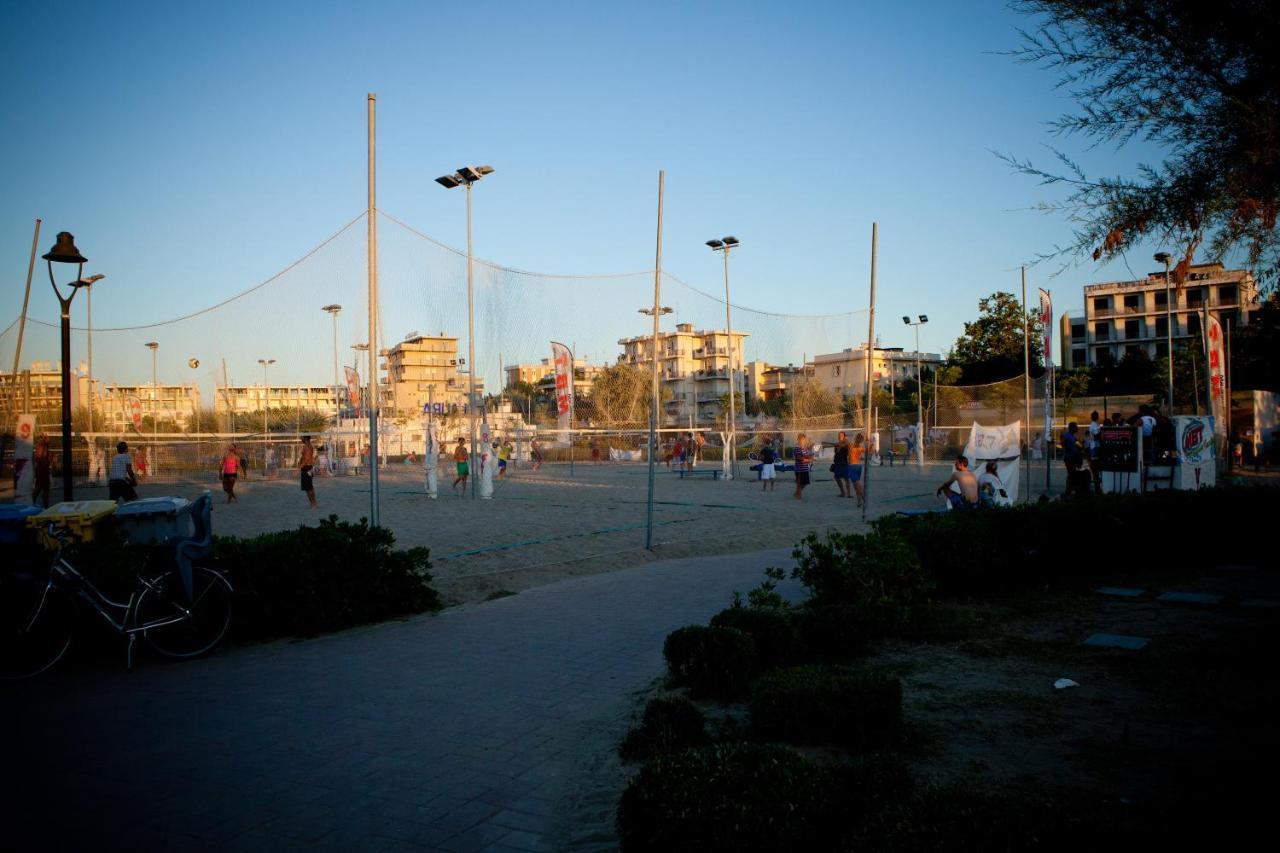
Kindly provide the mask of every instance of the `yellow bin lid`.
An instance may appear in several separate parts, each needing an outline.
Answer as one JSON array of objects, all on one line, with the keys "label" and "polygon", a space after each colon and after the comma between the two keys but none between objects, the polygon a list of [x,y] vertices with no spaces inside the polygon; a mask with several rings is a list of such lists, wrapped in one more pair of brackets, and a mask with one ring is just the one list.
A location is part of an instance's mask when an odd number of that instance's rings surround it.
[{"label": "yellow bin lid", "polygon": [[34,527],[54,521],[75,522],[93,522],[113,514],[117,507],[115,501],[105,500],[80,501],[62,502],[54,505],[34,516],[28,517],[28,523]]}]

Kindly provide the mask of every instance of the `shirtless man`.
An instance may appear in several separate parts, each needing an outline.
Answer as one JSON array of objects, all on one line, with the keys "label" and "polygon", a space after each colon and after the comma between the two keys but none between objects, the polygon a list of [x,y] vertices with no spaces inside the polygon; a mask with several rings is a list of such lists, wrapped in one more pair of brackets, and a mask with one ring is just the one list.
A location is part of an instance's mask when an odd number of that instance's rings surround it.
[{"label": "shirtless man", "polygon": [[[952,475],[936,489],[936,495],[941,497],[945,491],[953,509],[973,509],[979,505],[979,490],[977,477],[968,469],[968,458],[962,455],[956,461]],[[961,494],[957,494],[949,488],[954,482],[959,488]]]},{"label": "shirtless man", "polygon": [[316,459],[316,452],[311,443],[310,435],[304,435],[301,440],[303,445],[299,465],[301,490],[306,493],[311,509],[317,508],[317,502],[314,490],[312,473]]}]

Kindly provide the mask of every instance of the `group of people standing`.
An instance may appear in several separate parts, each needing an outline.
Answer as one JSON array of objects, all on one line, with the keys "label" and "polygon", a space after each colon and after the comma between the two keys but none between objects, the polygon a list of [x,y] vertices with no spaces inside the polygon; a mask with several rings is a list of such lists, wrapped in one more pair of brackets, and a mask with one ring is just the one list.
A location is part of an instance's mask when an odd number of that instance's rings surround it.
[{"label": "group of people standing", "polygon": [[[235,444],[231,444],[220,462],[219,475],[223,490],[227,497],[226,503],[239,502],[235,490],[238,481],[244,474],[244,460]],[[317,452],[308,434],[301,437],[302,444],[298,465],[300,488],[307,496],[310,509],[316,509],[318,504],[314,488],[314,471],[317,459]]]},{"label": "group of people standing", "polygon": [[[857,497],[857,506],[861,507],[865,499],[865,492],[861,481],[865,444],[864,436],[859,433],[851,444],[845,432],[840,431],[834,448],[833,461],[829,469],[833,475],[841,498]],[[812,467],[815,456],[813,446],[806,433],[800,433],[792,450],[793,467],[795,478],[794,500],[803,500],[804,489],[810,485]],[[776,485],[779,455],[771,439],[766,439],[759,453],[761,471],[762,491],[773,491]]]}]

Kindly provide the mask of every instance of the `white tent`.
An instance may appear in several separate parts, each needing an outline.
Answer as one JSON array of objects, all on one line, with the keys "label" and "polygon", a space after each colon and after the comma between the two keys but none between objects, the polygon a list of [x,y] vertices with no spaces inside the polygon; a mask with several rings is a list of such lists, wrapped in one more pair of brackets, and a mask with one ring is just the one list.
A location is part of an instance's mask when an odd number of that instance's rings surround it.
[{"label": "white tent", "polygon": [[1021,421],[1002,426],[983,426],[974,421],[964,452],[969,461],[969,469],[980,477],[987,461],[997,462],[997,471],[1008,497],[1006,501],[997,501],[1002,504],[1011,504],[1017,501],[1019,493],[1020,449]]}]

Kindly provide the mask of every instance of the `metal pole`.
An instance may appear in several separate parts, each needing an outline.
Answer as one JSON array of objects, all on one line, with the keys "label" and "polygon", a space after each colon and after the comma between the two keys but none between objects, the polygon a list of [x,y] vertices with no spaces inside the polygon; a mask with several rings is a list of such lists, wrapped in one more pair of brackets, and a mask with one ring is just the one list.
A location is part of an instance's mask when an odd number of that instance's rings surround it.
[{"label": "metal pole", "polygon": [[[1210,345],[1208,335],[1209,328],[1208,295],[1208,288],[1205,287],[1205,297],[1202,303],[1202,325],[1201,333],[1205,362],[1207,415],[1214,417],[1212,379],[1212,367],[1210,359]],[[1215,432],[1222,427],[1215,423]],[[1218,444],[1215,439],[1215,448]]]},{"label": "metal pole", "polygon": [[153,438],[152,455],[148,467],[149,474],[155,470],[156,464],[156,448],[158,437],[159,393],[157,375],[157,358],[158,346],[151,347],[153,358]]},{"label": "metal pole", "polygon": [[475,391],[475,374],[476,370],[474,338],[473,246],[472,239],[472,182],[468,181],[465,185],[467,204],[467,297],[468,319],[468,410],[470,441],[470,459],[469,466],[472,498],[477,499],[478,477],[476,441],[477,437],[475,411],[476,396]]},{"label": "metal pole", "polygon": [[[370,92],[367,97],[368,144],[368,202],[367,219],[368,237],[367,241],[368,263],[369,398],[368,414],[369,418],[370,464],[369,468],[370,488],[370,522],[374,527],[379,525],[380,494],[379,490],[377,418],[378,414],[377,381],[377,243],[376,220],[376,94]],[[470,248],[468,254],[470,270]]]},{"label": "metal pole", "polygon": [[653,320],[651,400],[648,451],[648,489],[646,515],[646,549],[653,549],[653,504],[655,484],[655,465],[657,453],[657,427],[659,411],[659,363],[658,359],[659,321],[661,314],[660,283],[661,279],[664,171],[659,171],[658,211],[656,241]]},{"label": "metal pole", "polygon": [[62,465],[64,501],[73,501],[72,465],[73,461],[72,442],[70,367],[71,350],[70,339],[71,332],[70,313],[71,304],[76,288],[72,288],[71,297],[64,299],[58,294],[61,313],[61,387],[62,423]]},{"label": "metal pole", "polygon": [[917,439],[916,446],[918,467],[923,468],[923,432],[924,428],[923,421],[923,393],[921,373],[921,365],[919,343],[919,322],[915,324],[916,363],[918,410],[917,417]]},{"label": "metal pole", "polygon": [[[1053,390],[1054,374],[1051,353],[1046,351],[1043,355],[1046,370],[1045,374],[1046,418],[1044,443],[1045,449],[1045,493],[1049,494],[1050,488],[1051,468],[1054,444],[1052,439],[1053,415]],[[1050,315],[1052,315],[1052,308],[1051,291],[1045,291],[1049,295],[1050,305]],[[1046,330],[1042,330],[1042,340]]]},{"label": "metal pole", "polygon": [[728,342],[729,407],[728,423],[728,434],[725,451],[729,457],[729,465],[724,474],[725,480],[733,479],[735,432],[735,374],[733,356],[733,336],[730,313],[729,262],[730,247],[726,244],[723,252],[725,271],[725,298],[726,327]]},{"label": "metal pole", "polygon": [[1170,259],[1166,256],[1164,261],[1165,271],[1166,306],[1166,341],[1168,366],[1167,385],[1167,416],[1172,417],[1173,413],[1173,378],[1174,360],[1172,342],[1172,329],[1173,325],[1171,291],[1170,287],[1169,264]]},{"label": "metal pole", "polygon": [[569,384],[570,398],[570,407],[569,430],[568,438],[570,458],[570,477],[575,476],[575,456],[573,440],[574,402],[574,364],[576,360],[576,341],[571,342],[570,357],[570,380]]},{"label": "metal pole", "polygon": [[[87,353],[88,375],[88,429],[90,433],[94,432],[94,397],[92,361],[92,286],[89,286],[87,296]],[[92,460],[89,461],[89,479],[93,480]]]},{"label": "metal pole", "polygon": [[867,343],[866,377],[867,421],[867,440],[863,455],[863,481],[864,487],[862,507],[862,521],[866,520],[867,505],[869,501],[869,463],[871,440],[871,416],[873,395],[872,376],[872,363],[874,356],[874,330],[876,295],[876,278],[878,223],[873,222],[872,233],[869,314],[869,321]]},{"label": "metal pole", "polygon": [[32,279],[38,244],[40,228],[42,220],[37,218],[35,222],[32,244],[26,281],[22,311],[20,315],[19,326],[11,377],[13,385],[13,397],[14,415],[18,414],[18,372],[20,364],[21,354]]},{"label": "metal pole", "polygon": [[1024,335],[1024,397],[1025,415],[1023,427],[1023,441],[1025,449],[1027,490],[1029,496],[1031,477],[1031,448],[1030,444],[1031,410],[1029,359],[1029,307],[1027,303],[1025,265],[1021,269],[1022,304]]}]

